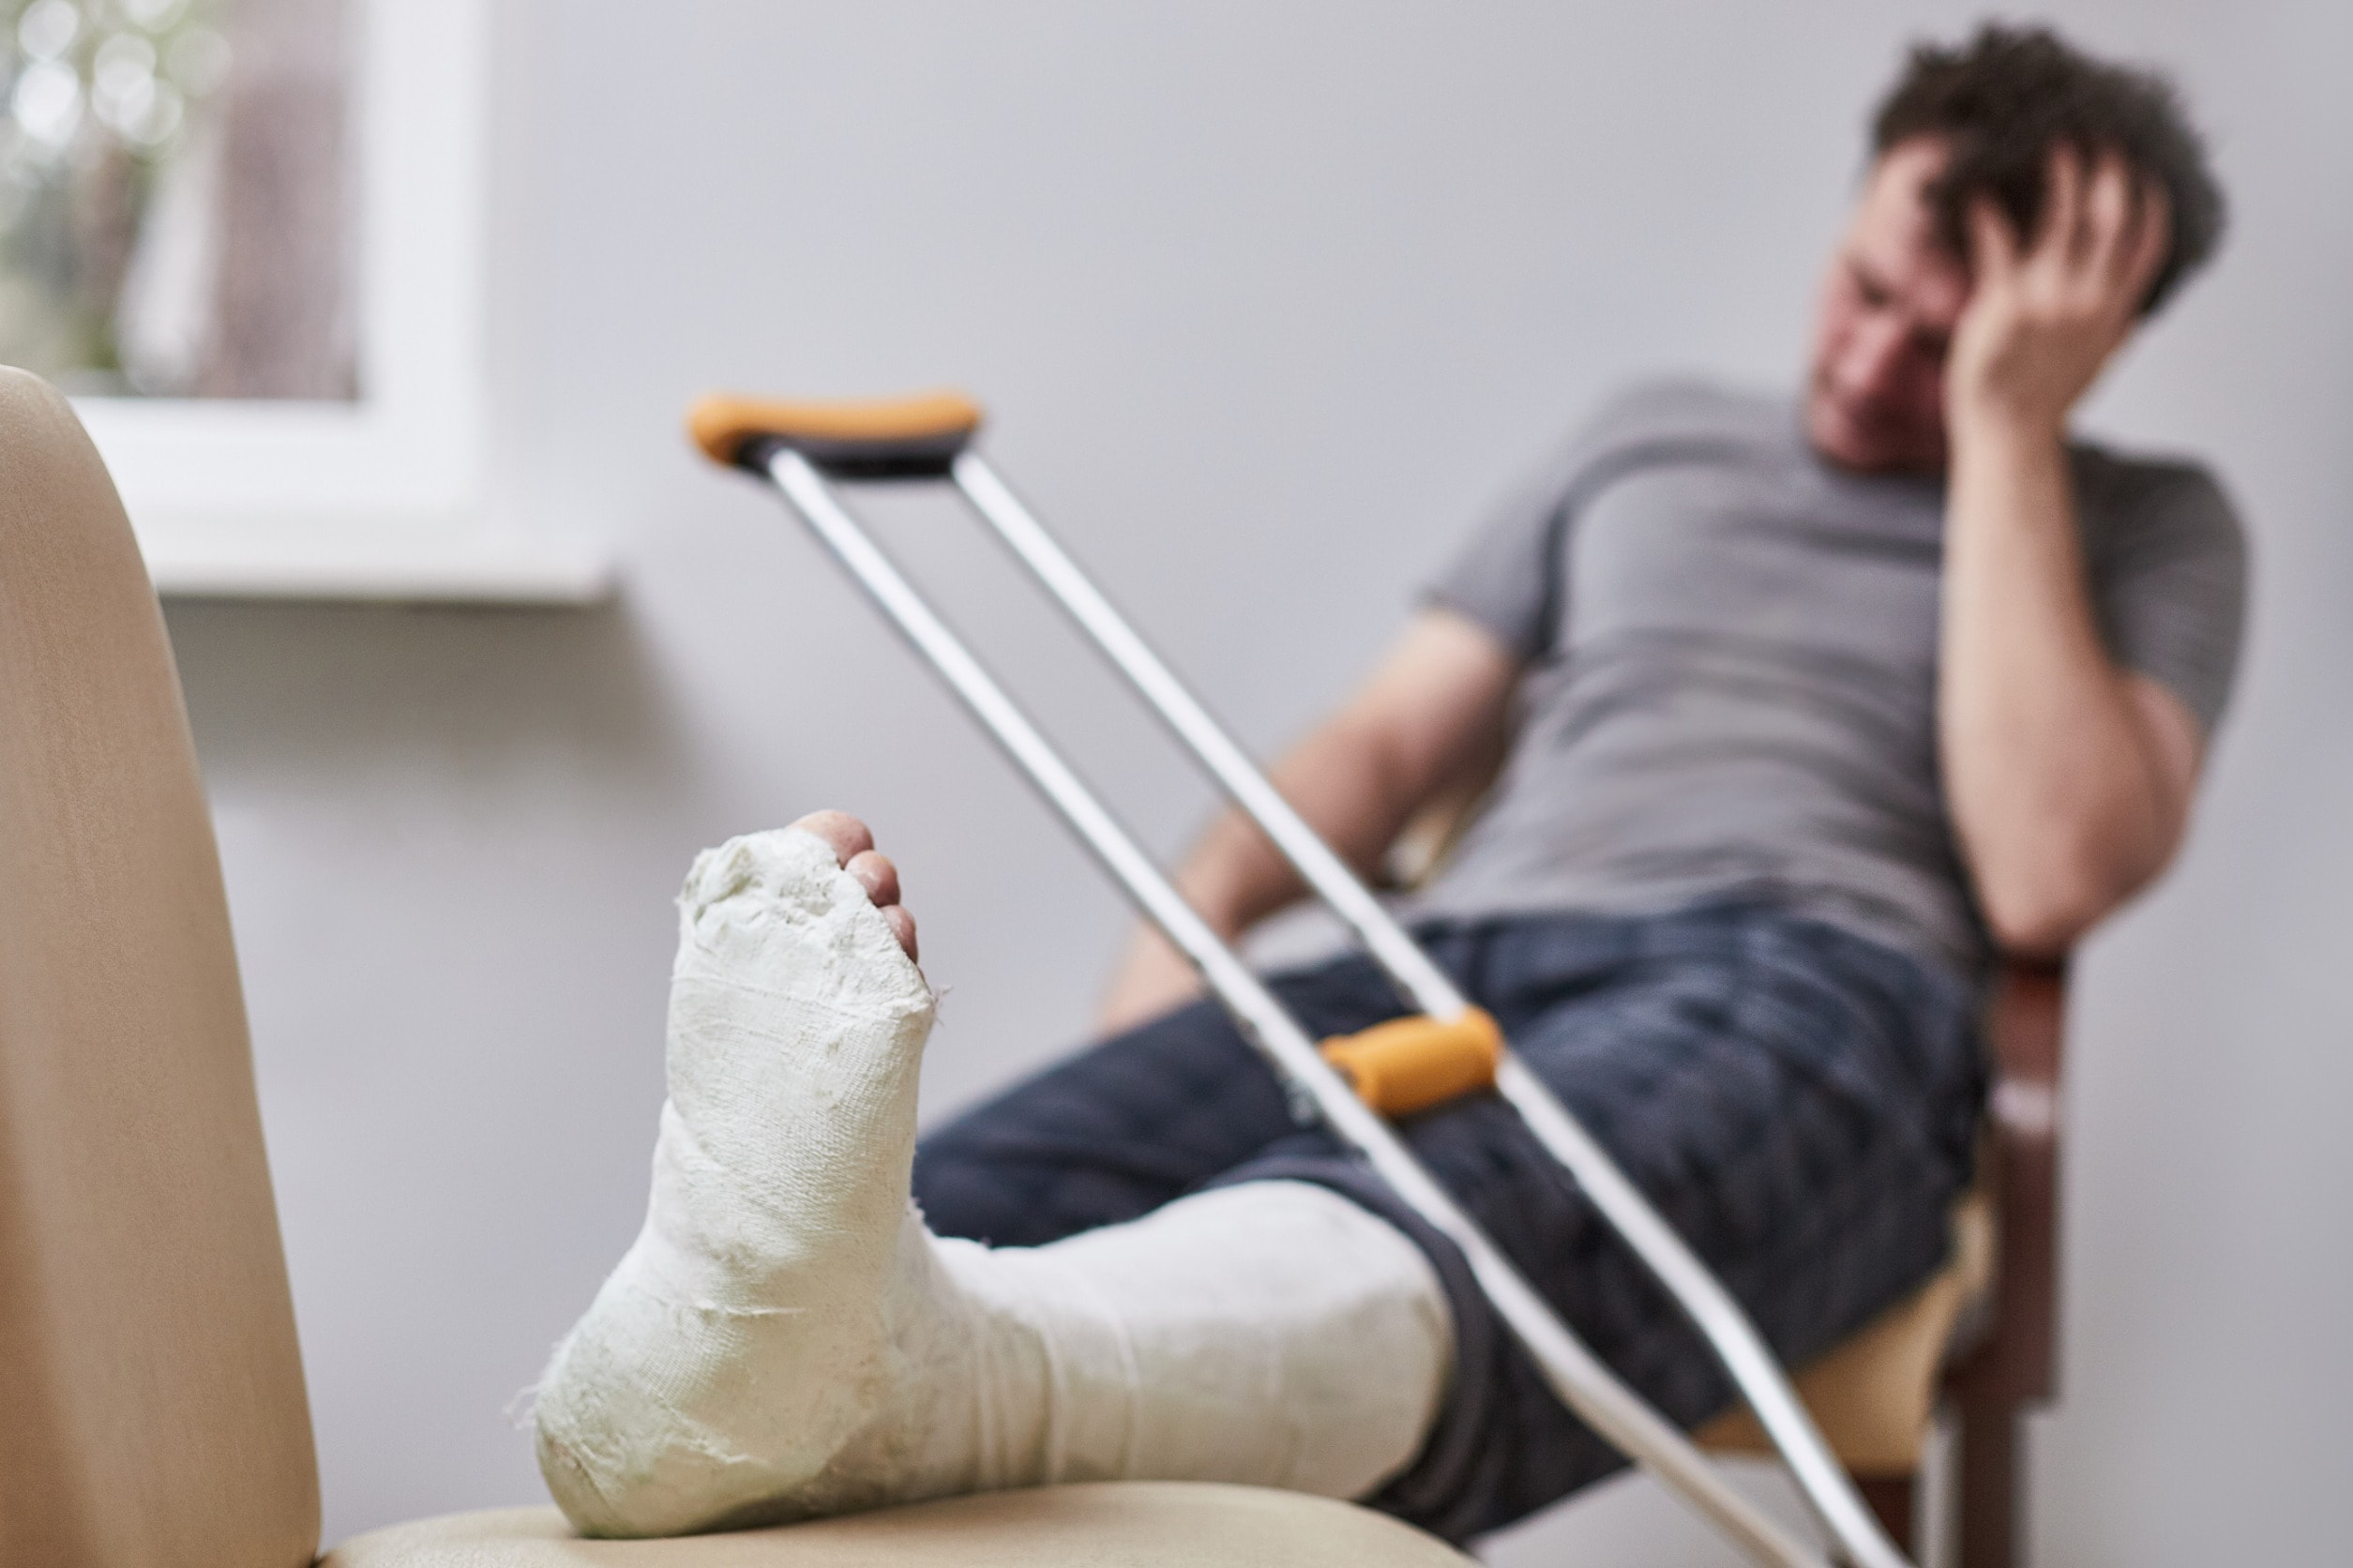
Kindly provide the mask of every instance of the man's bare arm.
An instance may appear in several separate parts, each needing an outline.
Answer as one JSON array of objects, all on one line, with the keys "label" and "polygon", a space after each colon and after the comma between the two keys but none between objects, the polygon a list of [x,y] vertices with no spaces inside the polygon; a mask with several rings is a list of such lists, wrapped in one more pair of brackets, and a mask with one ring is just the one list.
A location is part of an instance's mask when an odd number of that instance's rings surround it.
[{"label": "man's bare arm", "polygon": [[[1519,667],[1516,657],[1476,622],[1436,608],[1418,613],[1365,686],[1335,715],[1277,762],[1270,776],[1287,799],[1350,865],[1368,875],[1415,812],[1501,732]],[[1229,939],[1302,897],[1306,889],[1271,842],[1238,811],[1228,810],[1213,822],[1177,873],[1178,885],[1212,927]],[[1098,1018],[1106,1033],[1132,1025],[1196,994],[1199,983],[1190,967],[1156,932],[1145,929],[1131,942]]]},{"label": "man's bare arm", "polygon": [[1949,803],[1982,909],[1999,944],[2022,956],[2055,956],[2164,867],[2182,837],[2203,745],[2196,721],[2180,701],[2158,683],[2117,666],[2103,647],[2085,579],[2064,446],[2067,413],[2126,337],[2166,244],[2162,196],[2113,158],[2089,170],[2072,151],[2055,155],[2044,223],[2025,250],[1987,203],[1972,215],[1973,296],[1955,332],[1946,384],[1951,446],[1938,713],[1941,762]]}]

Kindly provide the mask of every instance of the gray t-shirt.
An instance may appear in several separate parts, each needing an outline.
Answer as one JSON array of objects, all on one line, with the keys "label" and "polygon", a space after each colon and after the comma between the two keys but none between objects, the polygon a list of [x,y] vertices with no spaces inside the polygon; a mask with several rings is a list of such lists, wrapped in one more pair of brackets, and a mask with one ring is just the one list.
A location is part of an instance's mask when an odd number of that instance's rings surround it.
[{"label": "gray t-shirt", "polygon": [[[1616,400],[1495,517],[1433,585],[1430,597],[1481,624],[1525,661],[1520,730],[1494,795],[1439,879],[1408,904],[1414,918],[1551,910],[1642,912],[1714,900],[1761,899],[1974,975],[1991,951],[1965,878],[1942,798],[1933,721],[1944,488],[1933,477],[1849,475],[1824,463],[1808,445],[1793,401],[1682,383],[1645,386]],[[2190,464],[2128,459],[2080,444],[2070,454],[2090,593],[2105,644],[2119,662],[2164,683],[2211,731],[2231,685],[2243,615],[2244,540],[2231,507],[2206,472]]]}]

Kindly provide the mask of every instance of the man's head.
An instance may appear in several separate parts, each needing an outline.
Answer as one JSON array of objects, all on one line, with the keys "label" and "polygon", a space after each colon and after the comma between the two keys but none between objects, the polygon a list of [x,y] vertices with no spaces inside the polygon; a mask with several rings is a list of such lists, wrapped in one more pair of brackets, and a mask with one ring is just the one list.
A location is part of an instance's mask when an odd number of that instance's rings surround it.
[{"label": "man's head", "polygon": [[2141,308],[2150,312],[2217,247],[2223,227],[2223,198],[2171,85],[2159,76],[2090,59],[2045,29],[1987,26],[1961,47],[1919,46],[1873,122],[1873,159],[1851,221],[1830,263],[1818,307],[1806,409],[1808,434],[1819,452],[1840,465],[1865,471],[1938,469],[1945,462],[1944,350],[1970,294],[1966,217],[1972,203],[1989,200],[2020,236],[2033,235],[2042,214],[2053,149],[2070,145],[2089,158],[2114,154],[2165,191],[2172,241]]}]

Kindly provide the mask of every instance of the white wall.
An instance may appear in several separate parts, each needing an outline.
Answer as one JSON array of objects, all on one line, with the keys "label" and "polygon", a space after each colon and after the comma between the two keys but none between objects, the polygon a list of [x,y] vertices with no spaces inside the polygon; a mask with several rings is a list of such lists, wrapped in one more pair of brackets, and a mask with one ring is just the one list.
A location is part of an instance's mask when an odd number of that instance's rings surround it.
[{"label": "white wall", "polygon": [[[928,1084],[935,1114],[1077,1040],[1124,917],[1087,865],[767,497],[695,461],[677,433],[686,400],[717,384],[839,394],[953,381],[989,401],[1003,463],[1251,743],[1273,747],[1335,697],[1393,629],[1414,583],[1516,468],[1620,376],[1667,366],[1786,384],[1797,364],[1813,272],[1857,169],[1859,123],[1907,36],[1966,19],[1946,5],[1410,6],[1393,3],[597,4],[501,5],[493,345],[500,485],[510,505],[623,541],[628,585],[617,608],[584,613],[174,606],[170,616],[219,817],[320,1437],[330,1538],[400,1515],[538,1498],[526,1440],[501,1414],[636,1229],[654,1121],[672,888],[697,846],[828,803],[864,811],[904,863],[931,973],[950,990]],[[2335,4],[2059,6],[2086,39],[2172,62],[2213,133],[2236,213],[2227,254],[2124,366],[2097,410],[2106,430],[2209,453],[2246,507],[2259,545],[2254,643],[2192,850],[2161,891],[2090,944],[2072,1038],[2065,1402],[2035,1429],[2036,1535],[2047,1560],[2094,1564],[2326,1560],[2352,1374],[2352,1146],[2338,1132],[2353,1082],[2353,912],[2352,494],[2353,13]],[[888,531],[1155,842],[1178,843],[1208,799],[959,518],[892,505]],[[1715,1548],[1641,1486],[1619,1486],[1506,1544],[1508,1560],[1717,1561]]]}]

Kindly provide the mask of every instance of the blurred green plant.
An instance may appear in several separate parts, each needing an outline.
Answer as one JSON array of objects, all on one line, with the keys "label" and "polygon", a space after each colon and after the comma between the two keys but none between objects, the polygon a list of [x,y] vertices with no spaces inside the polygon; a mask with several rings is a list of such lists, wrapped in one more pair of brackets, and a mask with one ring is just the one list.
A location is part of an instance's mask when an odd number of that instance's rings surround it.
[{"label": "blurred green plant", "polygon": [[213,23],[214,0],[0,0],[0,360],[29,369],[76,391],[169,390],[132,384],[118,339],[123,295],[161,173],[187,147],[204,103],[219,90],[231,68],[229,44]]}]

